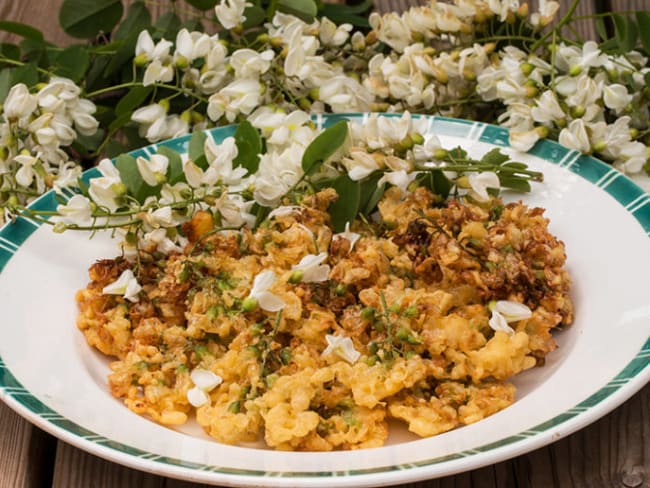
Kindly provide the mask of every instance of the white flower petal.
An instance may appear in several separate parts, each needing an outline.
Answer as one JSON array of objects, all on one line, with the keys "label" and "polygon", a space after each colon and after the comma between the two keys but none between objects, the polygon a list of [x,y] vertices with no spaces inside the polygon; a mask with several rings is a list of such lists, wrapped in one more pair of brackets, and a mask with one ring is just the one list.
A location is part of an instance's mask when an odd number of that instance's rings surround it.
[{"label": "white flower petal", "polygon": [[133,302],[137,302],[138,300],[137,294],[141,291],[141,287],[138,283],[131,269],[125,269],[116,281],[106,286],[102,289],[102,293],[105,294],[122,295],[127,299]]},{"label": "white flower petal", "polygon": [[495,308],[492,312],[491,318],[489,320],[489,325],[493,330],[497,331],[501,331],[506,333],[509,335],[513,335],[514,331],[508,324],[504,316],[499,313]]},{"label": "white flower petal", "polygon": [[199,388],[205,391],[210,391],[222,383],[223,381],[222,377],[209,370],[197,368],[192,371],[190,376],[193,383]]},{"label": "white flower petal", "polygon": [[350,363],[356,362],[359,358],[361,354],[354,347],[352,340],[348,337],[342,336],[337,336],[328,334],[325,336],[328,345],[321,355],[325,356],[332,353],[337,355]]},{"label": "white flower petal", "polygon": [[494,310],[498,311],[506,320],[508,322],[523,320],[532,317],[532,311],[525,305],[517,302],[500,300],[495,303]]},{"label": "white flower petal", "polygon": [[187,391],[187,399],[189,403],[193,406],[197,408],[203,406],[209,402],[209,397],[207,393],[203,390],[198,387],[195,387]]},{"label": "white flower petal", "polygon": [[255,296],[258,302],[258,304],[263,310],[271,312],[276,312],[280,310],[286,306],[285,302],[279,297],[268,291],[265,291],[260,293]]}]

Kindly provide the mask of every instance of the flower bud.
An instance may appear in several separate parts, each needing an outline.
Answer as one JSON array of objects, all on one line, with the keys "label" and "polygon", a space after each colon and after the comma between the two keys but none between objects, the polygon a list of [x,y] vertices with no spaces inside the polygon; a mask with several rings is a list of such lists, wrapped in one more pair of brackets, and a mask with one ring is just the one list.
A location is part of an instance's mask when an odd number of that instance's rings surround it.
[{"label": "flower bud", "polygon": [[178,55],[176,58],[175,63],[176,68],[183,70],[184,70],[189,67],[189,61],[186,57],[182,55]]},{"label": "flower bud", "polygon": [[144,67],[148,62],[148,57],[146,53],[142,53],[134,57],[133,62],[136,67]]},{"label": "flower bud", "polygon": [[444,149],[440,148],[439,148],[434,151],[433,155],[434,159],[438,160],[442,160],[448,157],[448,151]]},{"label": "flower bud", "polygon": [[580,118],[585,114],[586,110],[584,106],[576,106],[570,108],[570,113],[573,118]]},{"label": "flower bud", "polygon": [[127,189],[126,185],[122,182],[118,182],[111,185],[111,190],[113,191],[116,196],[121,196],[126,194],[127,193]]},{"label": "flower bud", "polygon": [[60,234],[66,231],[68,227],[67,226],[64,222],[60,221],[54,225],[52,229],[54,233],[56,233]]},{"label": "flower bud", "polygon": [[598,153],[602,152],[603,151],[607,148],[607,143],[604,141],[600,141],[592,145],[592,151]]},{"label": "flower bud", "polygon": [[168,112],[170,108],[170,103],[169,99],[165,98],[166,99],[162,99],[157,103],[166,111],[164,112]]},{"label": "flower bud", "polygon": [[262,33],[257,36],[256,40],[261,43],[267,43],[270,41],[270,37],[268,33]]},{"label": "flower bud", "polygon": [[574,65],[570,67],[569,72],[568,71],[569,76],[573,77],[577,76],[582,73],[582,67],[578,65]]},{"label": "flower bud", "polygon": [[248,297],[243,300],[242,305],[242,311],[246,313],[254,310],[258,307],[258,303],[256,299],[252,297]]},{"label": "flower bud", "polygon": [[525,76],[529,76],[535,68],[531,63],[525,62],[520,65],[520,69],[521,71]]}]

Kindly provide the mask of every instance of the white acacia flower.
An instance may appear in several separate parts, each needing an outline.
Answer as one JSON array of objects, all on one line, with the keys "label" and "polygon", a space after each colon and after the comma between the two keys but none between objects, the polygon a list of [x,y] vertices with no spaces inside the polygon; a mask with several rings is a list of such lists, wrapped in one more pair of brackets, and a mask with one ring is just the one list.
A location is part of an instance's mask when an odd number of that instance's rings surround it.
[{"label": "white acacia flower", "polygon": [[603,99],[605,106],[613,110],[617,113],[619,113],[629,105],[633,98],[632,94],[629,94],[627,89],[624,85],[618,84],[612,84],[603,86]]},{"label": "white acacia flower", "polygon": [[223,381],[222,377],[212,372],[212,371],[200,368],[195,368],[190,375],[191,380],[195,386],[187,392],[187,398],[189,403],[193,406],[197,408],[208,403],[209,399],[208,393],[221,384]]},{"label": "white acacia flower", "polygon": [[336,238],[341,238],[345,239],[349,241],[349,249],[350,253],[353,250],[354,246],[361,236],[360,234],[350,231],[350,222],[346,222],[345,226],[344,231],[333,235],[333,239]]},{"label": "white acacia flower", "polygon": [[75,128],[80,134],[88,136],[95,134],[98,127],[99,123],[93,116],[96,110],[95,104],[89,100],[85,99],[79,99],[75,106],[70,110],[70,114],[74,122]]},{"label": "white acacia flower", "polygon": [[329,254],[322,252],[317,255],[310,254],[304,256],[298,264],[292,266],[292,270],[300,276],[300,281],[307,283],[318,282],[322,282],[328,279],[330,271],[330,266],[322,263],[327,260]]},{"label": "white acacia flower", "polygon": [[280,206],[276,208],[269,213],[267,218],[270,219],[276,217],[285,217],[297,212],[301,211],[302,207],[297,205],[289,205],[285,206]]},{"label": "white acacia flower", "polygon": [[276,312],[285,307],[284,301],[276,295],[267,290],[272,286],[276,279],[276,274],[271,270],[266,270],[259,273],[254,279],[253,286],[250,293],[247,298],[255,300],[261,309],[271,312]]},{"label": "white acacia flower", "polygon": [[531,112],[531,117],[537,122],[545,124],[551,124],[556,122],[565,118],[566,115],[560,105],[555,94],[552,90],[547,90],[535,101],[536,106],[532,107]]},{"label": "white acacia flower", "polygon": [[378,180],[377,185],[380,186],[385,183],[389,183],[394,186],[398,187],[402,192],[406,192],[408,187],[411,183],[417,176],[418,172],[408,172],[404,170],[385,172],[383,176]]},{"label": "white acacia flower", "polygon": [[18,170],[15,175],[16,182],[23,187],[27,187],[31,185],[37,173],[34,170],[34,166],[38,164],[40,155],[40,153],[33,155],[27,152],[28,153],[17,155],[13,160],[20,165]]},{"label": "white acacia flower", "polygon": [[288,114],[280,111],[275,111],[268,107],[261,107],[249,116],[249,120],[253,126],[261,130],[268,144],[275,146],[284,146],[292,142],[297,142],[304,144],[314,138],[315,134],[314,130],[308,125],[311,120],[309,114],[299,109]]},{"label": "white acacia flower", "polygon": [[268,71],[275,56],[275,52],[271,49],[261,52],[261,53],[251,49],[239,49],[232,54],[229,61],[230,65],[233,69],[237,78],[256,78]]},{"label": "white acacia flower", "polygon": [[35,95],[30,94],[26,84],[20,83],[11,87],[4,102],[2,109],[3,109],[5,117],[10,120],[23,118],[29,116],[37,108],[37,99]]},{"label": "white acacia flower", "polygon": [[61,193],[62,189],[76,185],[78,180],[82,173],[82,168],[76,163],[70,161],[62,164],[59,169],[59,172],[53,184],[54,189],[57,193]]},{"label": "white acacia flower", "polygon": [[233,122],[240,113],[247,115],[253,111],[261,103],[263,86],[258,79],[236,79],[210,97],[207,109],[207,113],[211,120],[215,121],[221,118],[224,114],[229,122]]},{"label": "white acacia flower", "polygon": [[182,253],[184,246],[188,243],[187,239],[179,235],[177,235],[174,241],[168,237],[166,228],[158,228],[144,234],[144,235],[140,240],[140,249],[154,249],[166,255],[173,253]]},{"label": "white acacia flower", "polygon": [[370,110],[371,105],[373,98],[366,88],[353,78],[343,74],[339,74],[329,78],[323,82],[319,89],[318,99],[324,103],[328,104],[334,112],[347,112],[354,111],[365,112]]},{"label": "white acacia flower", "polygon": [[208,136],[204,144],[204,149],[205,155],[210,165],[203,175],[202,182],[207,184],[212,185],[219,181],[229,185],[234,185],[240,183],[241,179],[246,175],[247,171],[244,167],[233,168],[233,160],[238,156],[238,149],[234,137],[228,137],[219,144],[216,143],[212,137]]},{"label": "white acacia flower", "polygon": [[399,53],[403,51],[412,41],[411,31],[403,18],[399,14],[392,12],[383,16],[373,11],[368,18],[371,27],[377,34],[378,39],[387,44]]},{"label": "white acacia flower", "polygon": [[470,195],[476,200],[480,202],[485,202],[490,200],[490,196],[487,191],[488,188],[499,189],[500,187],[499,177],[493,172],[487,171],[485,172],[474,172],[469,174],[468,181],[471,188]]},{"label": "white acacia flower", "polygon": [[319,38],[322,44],[326,46],[342,46],[348,39],[353,26],[348,23],[344,23],[338,26],[333,22],[324,16],[321,20],[319,28]]},{"label": "white acacia flower", "polygon": [[136,56],[142,56],[149,60],[159,59],[168,57],[171,47],[173,46],[172,42],[162,39],[158,43],[154,43],[148,31],[144,30],[140,32],[140,33],[136,42],[135,53]]},{"label": "white acacia flower", "polygon": [[155,103],[139,108],[132,113],[131,120],[132,120],[141,124],[150,125],[162,118],[166,117],[166,111],[164,107],[157,103]]},{"label": "white acacia flower", "polygon": [[156,186],[163,182],[168,168],[169,162],[168,158],[161,154],[154,154],[148,159],[139,156],[136,160],[137,167],[144,181],[150,186]]},{"label": "white acacia flower", "polygon": [[494,304],[493,309],[500,313],[509,323],[527,319],[532,317],[532,312],[529,307],[521,303],[507,300],[499,300]]},{"label": "white acacia flower", "polygon": [[509,326],[507,321],[503,315],[499,312],[495,310],[492,310],[492,314],[488,322],[489,326],[495,331],[500,331],[504,332],[509,335],[514,335],[514,330]]},{"label": "white acacia flower", "polygon": [[505,21],[507,17],[509,12],[515,12],[519,7],[519,0],[488,0],[488,6],[491,11],[495,14],[499,16],[501,22]]},{"label": "white acacia flower", "polygon": [[243,15],[246,7],[252,6],[252,3],[241,0],[222,0],[219,5],[215,6],[215,12],[218,19],[222,26],[227,29],[231,29],[243,23],[247,18]]},{"label": "white acacia flower", "polygon": [[125,188],[124,184],[121,180],[119,172],[109,159],[103,159],[97,166],[102,176],[90,179],[89,192],[90,196],[94,202],[101,206],[106,207],[109,211],[113,212],[119,208],[120,204],[118,200],[125,192]]},{"label": "white acacia flower", "polygon": [[333,353],[352,364],[358,360],[361,354],[354,347],[352,340],[348,337],[338,335],[338,336],[327,334],[325,338],[328,344],[326,348],[322,353],[322,357]]},{"label": "white acacia flower", "polygon": [[364,150],[351,150],[349,156],[351,157],[344,157],[341,162],[346,168],[349,177],[354,181],[361,180],[375,171],[381,169],[380,163],[369,153]]},{"label": "white acacia flower", "polygon": [[511,146],[515,149],[524,152],[526,152],[530,150],[540,138],[540,133],[534,129],[522,131],[511,130],[509,134],[509,138]]},{"label": "white acacia flower", "polygon": [[514,331],[508,324],[512,322],[528,319],[532,316],[532,312],[526,305],[512,301],[501,300],[491,304],[490,306],[492,313],[489,324],[492,329],[496,331],[502,331],[510,335],[514,334]]},{"label": "white acacia flower", "polygon": [[76,194],[64,205],[57,205],[57,211],[62,217],[63,222],[67,224],[74,224],[82,226],[89,225],[92,221],[92,205],[89,199],[82,195]]},{"label": "white acacia flower", "polygon": [[185,27],[178,32],[176,39],[176,45],[174,57],[178,65],[181,63],[190,63],[196,59],[207,56],[212,46],[213,42],[209,35],[197,31],[189,32]]},{"label": "white acacia flower", "polygon": [[148,64],[148,65],[143,76],[143,86],[148,86],[158,82],[168,82],[172,80],[174,75],[174,69],[170,62],[163,63],[159,59],[155,59]]},{"label": "white acacia flower", "polygon": [[585,153],[589,152],[591,146],[585,123],[582,119],[574,119],[569,125],[560,132],[558,141],[563,145],[569,148]]},{"label": "white acacia flower", "polygon": [[531,14],[530,21],[533,26],[539,27],[543,27],[547,25],[552,21],[560,7],[559,2],[550,0],[540,0],[539,5],[539,11]]},{"label": "white acacia flower", "polygon": [[125,269],[116,281],[106,286],[102,290],[102,294],[121,295],[126,299],[132,302],[138,302],[139,298],[138,295],[142,288],[137,281],[132,270],[130,269]]}]

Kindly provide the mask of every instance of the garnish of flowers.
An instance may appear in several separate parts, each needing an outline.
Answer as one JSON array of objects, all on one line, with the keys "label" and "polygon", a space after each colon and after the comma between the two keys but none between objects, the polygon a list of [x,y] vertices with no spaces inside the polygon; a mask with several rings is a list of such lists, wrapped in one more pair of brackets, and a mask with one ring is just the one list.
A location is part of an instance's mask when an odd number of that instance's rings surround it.
[{"label": "garnish of flowers", "polygon": [[[281,155],[278,150],[312,129],[302,122],[309,113],[382,111],[434,114],[500,124],[510,130],[510,146],[526,152],[540,139],[551,138],[580,153],[595,155],[631,176],[650,171],[648,160],[650,83],[650,38],[638,33],[650,31],[650,16],[644,13],[605,13],[594,20],[613,19],[615,34],[599,43],[563,38],[563,28],[582,18],[575,16],[578,0],[572,1],[565,16],[554,23],[560,4],[556,1],[540,2],[539,11],[529,13],[527,5],[508,0],[436,2],[402,12],[348,18],[369,23],[370,31],[348,23],[335,24],[325,16],[315,17],[302,1],[290,14],[279,7],[265,11],[242,0],[224,0],[195,19],[196,30],[178,27],[180,22],[154,28],[147,5],[134,6],[121,25],[105,25],[63,26],[72,35],[88,39],[88,43],[58,49],[47,45],[35,28],[19,29],[35,46],[27,52],[12,44],[0,54],[0,210],[0,224],[10,220],[36,198],[52,188],[66,201],[75,187],[83,169],[105,156],[112,158],[142,146],[221,125],[248,121],[272,148],[258,162],[248,154],[259,150],[238,140],[240,155],[233,168],[257,175],[258,166],[273,167],[288,159],[301,159],[299,147]],[[190,158],[196,167],[185,168],[170,160],[167,173],[156,161],[145,158],[150,164],[141,175],[151,196],[158,199],[158,186],[186,183],[195,194],[199,184],[210,186],[216,170],[208,170],[204,160]],[[112,186],[110,173],[92,190],[105,196],[81,227],[96,226],[105,213],[130,212],[136,187],[128,188],[126,171],[134,172],[137,163],[124,158],[123,166],[135,166],[120,172],[128,191]],[[264,169],[262,189],[255,187],[255,202],[270,209],[293,185],[300,192],[305,184],[314,184],[313,176],[275,175]],[[349,176],[359,182],[379,167],[393,164],[372,162],[381,137],[346,155]],[[381,183],[407,187],[413,168],[393,169]],[[387,156],[398,157],[420,143],[402,136]],[[448,171],[468,171],[461,155],[453,155]],[[56,64],[45,65],[39,56],[43,51],[56,52]],[[79,197],[67,211],[89,215]],[[242,179],[235,172],[222,178],[226,186]],[[216,23],[218,34],[201,32],[208,22]],[[518,174],[513,167],[499,169],[498,175]],[[475,171],[491,171],[490,167],[473,165]],[[184,194],[173,203],[195,198]],[[178,217],[181,208],[172,208],[173,217]],[[182,167],[185,181],[176,178]],[[146,202],[136,198],[142,212]],[[412,164],[421,165],[418,154]]]},{"label": "garnish of flowers", "polygon": [[[60,195],[61,202],[53,213],[16,205],[13,210],[21,215],[53,225],[55,231],[121,229],[128,237],[123,244],[124,249],[153,249],[179,252],[187,242],[182,226],[198,211],[207,212],[214,227],[196,239],[191,251],[208,235],[219,232],[239,232],[244,225],[252,228],[280,212],[292,212],[303,198],[317,189],[335,188],[339,197],[329,208],[334,230],[354,244],[356,234],[349,232],[350,223],[359,216],[370,219],[383,192],[394,186],[405,192],[423,185],[442,198],[464,196],[483,203],[503,189],[530,191],[530,181],[541,181],[542,175],[495,149],[474,160],[461,148],[443,149],[435,134],[420,135],[426,131],[427,118],[419,118],[406,113],[397,118],[374,114],[362,123],[341,121],[321,131],[316,130],[306,112],[274,113],[266,117],[260,114],[253,122],[241,122],[234,135],[217,142],[209,133],[196,133],[188,140],[189,154],[184,156],[165,146],[159,146],[156,153],[147,157],[119,156],[115,164],[105,159],[97,168],[98,176],[80,182],[75,194],[66,200]],[[328,255],[317,251],[294,266],[292,277],[297,281],[322,281],[330,269],[322,264]],[[293,134],[280,140],[277,133],[284,131],[290,121],[301,120],[301,125],[292,127]],[[259,284],[256,296],[249,297],[264,307],[266,288]],[[251,146],[267,149],[260,153],[248,151]]]}]

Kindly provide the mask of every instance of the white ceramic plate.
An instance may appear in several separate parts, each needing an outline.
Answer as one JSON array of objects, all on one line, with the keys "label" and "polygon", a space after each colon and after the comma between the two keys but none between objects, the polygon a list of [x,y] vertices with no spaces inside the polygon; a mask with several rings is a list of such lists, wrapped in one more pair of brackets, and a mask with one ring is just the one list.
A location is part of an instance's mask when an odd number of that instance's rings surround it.
[{"label": "white ceramic plate", "polygon": [[[507,196],[546,208],[552,231],[565,242],[568,256],[567,266],[575,282],[572,292],[576,310],[574,325],[555,335],[560,347],[548,356],[546,365],[516,377],[517,397],[513,405],[482,421],[427,439],[416,439],[395,428],[386,447],[348,452],[312,453],[277,452],[253,447],[231,447],[210,440],[195,424],[178,431],[163,427],[135,414],[111,396],[107,387],[108,361],[86,345],[83,335],[75,328],[75,291],[87,285],[87,268],[96,259],[116,256],[116,246],[107,235],[89,236],[73,232],[57,235],[22,218],[0,230],[0,399],[36,425],[75,446],[115,462],[163,475],[215,484],[239,486],[371,486],[403,483],[461,472],[519,455],[566,436],[605,415],[643,387],[650,379],[650,196],[610,166],[550,142],[541,142],[528,154],[518,154],[509,147],[505,129],[478,123],[430,117],[429,129],[439,136],[445,148],[460,145],[477,157],[497,145],[545,174],[545,183],[535,184],[532,194]],[[51,193],[33,204],[42,209],[52,209],[56,204]],[[232,126],[210,131],[217,142],[234,132]],[[187,137],[161,143],[179,151],[187,147]],[[318,118],[318,123],[331,124],[343,115]],[[154,151],[156,147],[136,151],[137,155]],[[358,121],[364,115],[345,115]]]}]

